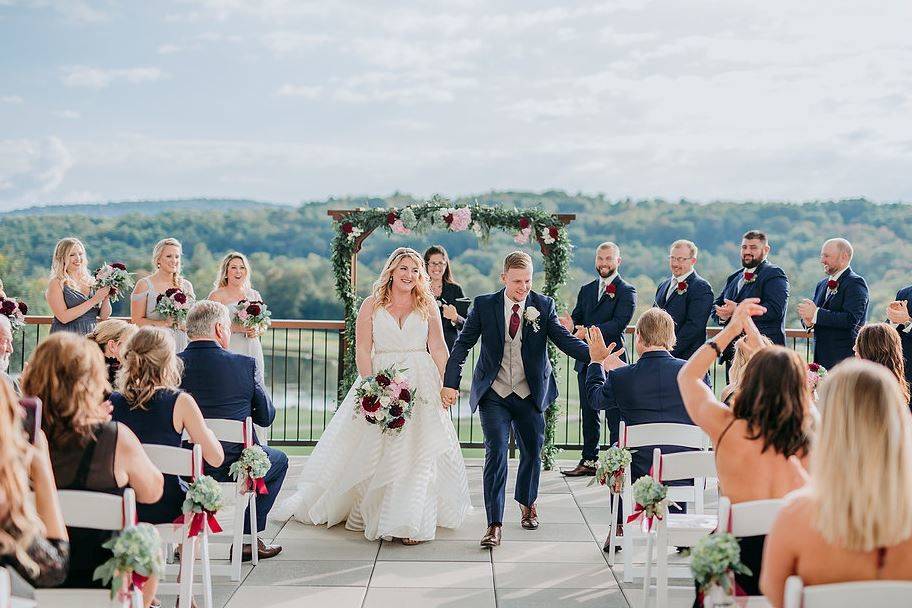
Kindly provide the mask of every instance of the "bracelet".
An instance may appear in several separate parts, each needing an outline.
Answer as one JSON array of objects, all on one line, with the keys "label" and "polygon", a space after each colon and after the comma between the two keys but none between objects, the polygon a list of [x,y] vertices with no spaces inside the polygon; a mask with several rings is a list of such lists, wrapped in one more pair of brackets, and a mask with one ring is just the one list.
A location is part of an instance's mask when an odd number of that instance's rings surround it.
[{"label": "bracelet", "polygon": [[709,346],[717,353],[717,355],[721,357],[723,353],[721,349],[717,343],[713,340],[709,340],[704,343]]}]

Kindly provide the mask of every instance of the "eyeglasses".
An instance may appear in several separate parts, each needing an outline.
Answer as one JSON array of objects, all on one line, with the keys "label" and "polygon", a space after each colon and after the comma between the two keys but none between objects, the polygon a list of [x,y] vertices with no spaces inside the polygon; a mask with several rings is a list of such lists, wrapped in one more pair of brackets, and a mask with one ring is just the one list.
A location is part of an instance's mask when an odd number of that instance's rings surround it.
[{"label": "eyeglasses", "polygon": [[446,266],[446,262],[431,262],[427,265],[430,267],[442,267]]},{"label": "eyeglasses", "polygon": [[669,255],[668,258],[669,261],[673,261],[679,263],[683,263],[692,259],[693,258],[687,257],[677,257]]}]

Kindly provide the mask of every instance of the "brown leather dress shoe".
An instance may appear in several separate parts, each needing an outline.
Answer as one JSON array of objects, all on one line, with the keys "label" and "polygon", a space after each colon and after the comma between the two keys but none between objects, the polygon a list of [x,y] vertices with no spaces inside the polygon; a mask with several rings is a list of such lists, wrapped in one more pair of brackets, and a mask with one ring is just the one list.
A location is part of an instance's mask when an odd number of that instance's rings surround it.
[{"label": "brown leather dress shoe", "polygon": [[535,505],[528,507],[521,505],[521,526],[527,530],[536,530],[539,526],[539,522],[537,517],[537,513]]},{"label": "brown leather dress shoe", "polygon": [[[258,539],[258,559],[267,559],[275,557],[282,552],[283,548],[279,545],[266,545],[262,539]],[[248,544],[243,546],[242,553],[242,562],[249,562],[252,558],[252,553],[251,546]]]},{"label": "brown leather dress shoe", "polygon": [[561,470],[561,474],[567,477],[579,477],[594,476],[596,472],[596,466],[590,461],[581,461],[574,469],[568,470]]},{"label": "brown leather dress shoe", "polygon": [[480,542],[481,547],[486,548],[492,548],[501,545],[502,526],[498,524],[488,526],[487,530]]}]

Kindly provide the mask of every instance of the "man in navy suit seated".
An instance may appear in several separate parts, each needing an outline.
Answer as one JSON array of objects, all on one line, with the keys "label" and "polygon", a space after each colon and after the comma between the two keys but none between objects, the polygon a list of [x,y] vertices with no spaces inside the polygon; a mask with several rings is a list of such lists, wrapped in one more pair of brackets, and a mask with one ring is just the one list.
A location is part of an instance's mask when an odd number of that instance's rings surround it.
[{"label": "man in navy suit seated", "polygon": [[[630,366],[620,359],[621,352],[609,345],[611,352],[601,363],[594,359],[588,366],[586,383],[589,406],[595,410],[614,411],[628,426],[652,423],[694,424],[685,408],[677,382],[677,374],[686,361],[673,357],[670,351],[675,345],[674,321],[667,312],[657,308],[651,308],[642,314],[636,323],[635,346],[639,359]],[[636,448],[631,465],[631,480],[650,474],[653,447],[659,447],[664,454],[691,450],[692,448],[662,445]],[[594,352],[600,352],[604,346],[599,332],[591,332],[589,341]],[[692,485],[692,480],[668,482],[668,485]],[[606,541],[605,551],[611,550]]]},{"label": "man in navy suit seated", "polygon": [[676,341],[671,353],[674,358],[686,360],[705,342],[707,322],[713,308],[713,293],[710,284],[698,274],[694,268],[698,252],[697,246],[689,240],[677,240],[670,246],[669,263],[672,276],[661,282],[657,289],[653,306],[666,310],[674,321]]},{"label": "man in navy suit seated", "polygon": [[[619,247],[610,241],[597,246],[595,260],[595,268],[599,278],[585,285],[580,289],[572,315],[562,317],[561,322],[567,330],[584,340],[587,332],[586,328],[594,326],[600,330],[606,344],[613,342],[623,347],[625,330],[632,318],[636,307],[637,295],[634,287],[622,279],[618,273],[621,257]],[[582,422],[583,444],[582,457],[576,468],[560,472],[569,477],[591,476],[595,475],[601,432],[600,413],[588,407],[586,403],[586,364],[578,360],[574,366],[577,371]],[[612,444],[616,441],[619,422],[614,412],[607,412],[606,417]]]},{"label": "man in navy suit seated", "polygon": [[899,290],[894,301],[889,304],[887,310],[887,315],[889,322],[895,325],[899,333],[901,340],[905,366],[905,372],[906,380],[912,384],[912,317],[910,317],[909,307],[912,300],[912,284]]},{"label": "man in navy suit seated", "polygon": [[813,300],[803,299],[798,305],[798,312],[805,327],[812,330],[814,335],[814,361],[828,370],[844,359],[853,357],[855,342],[859,331],[866,321],[869,298],[868,286],[863,278],[852,271],[850,265],[853,255],[852,245],[845,238],[834,238],[826,241],[822,247],[820,260],[827,276],[817,284]]},{"label": "man in navy suit seated", "polygon": [[[720,325],[725,325],[731,317],[738,303],[747,298],[760,298],[760,303],[767,311],[753,320],[761,334],[769,338],[775,344],[785,346],[785,320],[789,290],[788,280],[782,269],[769,262],[768,258],[771,248],[766,234],[757,230],[750,230],[743,235],[741,246],[741,258],[742,268],[730,275],[726,280],[726,284],[714,302],[713,319]],[[734,353],[734,347],[729,344],[722,357],[726,364],[726,380]]]},{"label": "man in navy suit seated", "polygon": [[[193,396],[206,419],[244,420],[249,416],[255,425],[267,427],[272,424],[276,412],[263,386],[255,381],[255,360],[251,357],[227,351],[231,332],[231,319],[227,307],[218,302],[203,300],[194,304],[187,316],[187,331],[190,341],[184,351],[178,354],[184,364],[182,388]],[[288,457],[282,452],[263,445],[272,465],[264,479],[268,493],[257,495],[257,531],[265,531],[268,514],[277,497],[288,469]],[[243,449],[243,444],[223,443],[225,459],[220,467],[205,466],[205,473],[220,481],[234,481],[229,474],[229,466],[238,460]],[[260,536],[258,550],[260,560],[279,555],[283,547],[276,545],[266,545]],[[250,561],[251,547],[244,546],[243,561]],[[245,518],[245,534],[249,534],[249,513]],[[260,443],[254,431],[254,443]]]}]

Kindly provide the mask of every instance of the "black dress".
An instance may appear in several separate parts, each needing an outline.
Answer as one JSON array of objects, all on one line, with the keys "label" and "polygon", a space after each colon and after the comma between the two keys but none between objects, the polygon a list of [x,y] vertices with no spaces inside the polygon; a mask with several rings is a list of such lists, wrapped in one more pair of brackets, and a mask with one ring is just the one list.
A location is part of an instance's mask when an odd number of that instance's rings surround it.
[{"label": "black dress", "polygon": [[460,285],[455,283],[448,283],[444,282],[442,288],[441,294],[438,298],[439,306],[441,310],[441,318],[444,338],[449,352],[452,351],[454,345],[460,331],[464,323],[464,319],[460,322],[455,323],[448,319],[442,317],[442,311],[443,305],[448,304],[454,305],[457,299],[464,298],[464,294]]},{"label": "black dress", "polygon": [[[116,422],[105,422],[94,427],[92,437],[84,447],[78,441],[62,447],[51,442],[50,454],[52,466],[58,489],[85,490],[119,495],[123,495],[123,488],[118,486],[114,472],[114,460],[116,451],[118,428]],[[67,526],[70,546],[70,568],[62,587],[75,588],[103,588],[101,580],[93,580],[94,570],[113,555],[101,545],[113,536],[110,531],[97,530]]]},{"label": "black dress", "polygon": [[[182,447],[181,433],[174,430],[173,422],[174,408],[181,391],[169,389],[159,389],[144,407],[132,409],[124,396],[118,392],[112,393],[110,400],[113,406],[112,417],[132,430],[142,444],[152,444],[176,447]],[[164,475],[163,495],[159,501],[153,504],[137,504],[138,521],[154,524],[171,523],[180,515],[187,488],[187,484],[176,475]]]}]

